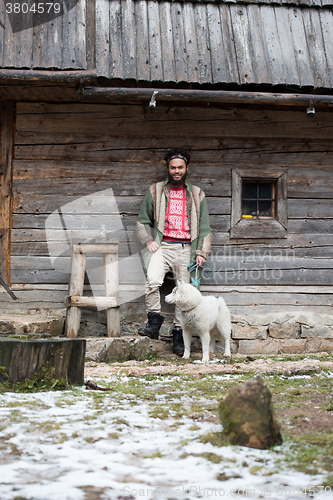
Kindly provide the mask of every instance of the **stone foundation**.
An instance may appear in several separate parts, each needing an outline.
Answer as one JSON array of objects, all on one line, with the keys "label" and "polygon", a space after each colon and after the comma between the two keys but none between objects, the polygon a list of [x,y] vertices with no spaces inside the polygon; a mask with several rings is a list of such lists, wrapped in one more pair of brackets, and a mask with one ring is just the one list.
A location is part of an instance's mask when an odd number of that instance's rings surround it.
[{"label": "stone foundation", "polygon": [[[275,313],[263,315],[243,316],[232,315],[232,329],[231,350],[232,354],[253,355],[276,355],[301,354],[321,352],[333,352],[333,315],[304,314],[290,312],[288,313]],[[59,337],[63,335],[65,310],[61,310],[39,313],[35,311],[30,314],[12,314],[0,315],[0,336],[30,335],[39,334],[52,337]],[[85,311],[82,316],[79,337],[95,339],[106,339],[106,321],[104,312]],[[145,321],[131,321],[121,320],[121,338],[126,337],[137,336],[138,329]],[[160,333],[160,339],[171,344],[172,340],[170,333],[172,326],[171,315],[167,314]],[[192,337],[192,352],[201,352],[201,343],[199,337]],[[222,343],[216,342],[216,349],[217,353],[224,353],[224,347]],[[135,353],[134,357],[143,355]]]},{"label": "stone foundation", "polygon": [[294,313],[280,314],[277,313],[269,315],[243,317],[237,316],[232,316],[232,339],[238,342],[238,347],[237,352],[244,355],[257,354],[273,355],[280,354],[301,354],[313,352],[333,351],[333,316],[310,314],[300,314]]}]

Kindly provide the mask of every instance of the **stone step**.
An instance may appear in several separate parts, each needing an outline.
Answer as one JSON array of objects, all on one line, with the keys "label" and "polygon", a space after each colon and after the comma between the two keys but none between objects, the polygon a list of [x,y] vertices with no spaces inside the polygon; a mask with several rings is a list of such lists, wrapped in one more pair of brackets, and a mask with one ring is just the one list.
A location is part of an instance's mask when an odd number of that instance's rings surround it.
[{"label": "stone step", "polygon": [[152,340],[147,337],[131,336],[120,336],[122,337],[110,338],[98,338],[100,339],[90,338],[86,338],[86,360],[101,362],[123,361],[136,360],[142,360],[147,359],[148,356],[156,354],[156,349]]},{"label": "stone step", "polygon": [[28,335],[41,334],[53,337],[58,337],[63,335],[65,319],[61,313],[57,314],[56,312],[51,315],[35,314],[0,314],[0,335]]}]

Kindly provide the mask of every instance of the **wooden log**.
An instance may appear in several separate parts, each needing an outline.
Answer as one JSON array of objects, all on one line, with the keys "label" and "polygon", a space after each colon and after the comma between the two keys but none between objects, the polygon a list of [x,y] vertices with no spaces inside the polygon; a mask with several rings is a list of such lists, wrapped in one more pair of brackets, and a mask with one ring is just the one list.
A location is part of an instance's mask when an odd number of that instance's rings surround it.
[{"label": "wooden log", "polygon": [[[16,129],[18,133],[24,132],[36,135],[38,143],[48,133],[52,144],[56,133],[69,138],[64,143],[70,142],[74,134],[80,143],[87,134],[101,140],[110,141],[110,137],[116,136],[117,141],[123,141],[124,147],[132,149],[132,142],[142,149],[142,138],[146,147],[160,147],[162,143],[167,148],[174,144],[174,139],[181,139],[184,146],[206,149],[204,142],[214,139],[215,147],[220,147],[220,142],[232,137],[236,138],[247,137],[272,139],[272,137],[293,139],[298,137],[303,140],[313,138],[330,141],[332,136],[331,115],[317,107],[315,121],[309,119],[304,108],[291,113],[290,110],[252,109],[219,109],[212,107],[208,116],[201,107],[178,106],[164,107],[157,106],[154,114],[147,114],[138,106],[116,106],[104,103],[104,110],[98,110],[97,104],[89,104],[85,111],[76,104],[64,105],[60,105],[59,112],[56,106],[46,104],[42,109],[26,103],[23,108],[19,102],[20,111],[17,115]],[[194,141],[201,136],[201,147]],[[150,98],[152,94],[152,88],[148,93]],[[306,107],[310,103],[306,100]]]},{"label": "wooden log", "polygon": [[95,297],[83,296],[70,296],[66,298],[66,306],[69,307],[73,306],[80,307],[89,307],[108,308],[119,307],[119,302],[116,298],[111,296],[109,297],[102,297],[104,296],[99,297],[93,296]]},{"label": "wooden log", "polygon": [[[81,296],[83,293],[84,280],[86,255],[82,253],[75,253],[72,247],[71,265],[71,269],[69,291],[69,296]],[[65,333],[67,337],[73,338],[77,337],[80,325],[81,311],[80,307],[71,307],[67,308],[66,315],[66,320]]]},{"label": "wooden log", "polygon": [[14,82],[22,82],[27,80],[32,81],[44,81],[50,83],[75,82],[79,83],[82,79],[86,82],[93,82],[97,81],[96,74],[96,70],[58,71],[30,70],[8,69],[0,69],[0,82],[10,80]]},{"label": "wooden log", "polygon": [[76,101],[77,99],[77,94],[75,84],[49,85],[39,85],[39,80],[28,82],[24,85],[16,84],[13,85],[9,80],[6,85],[0,85],[0,100],[13,100],[17,101],[21,100],[30,101],[42,101],[44,102],[57,100]]},{"label": "wooden log", "polygon": [[[104,259],[104,274],[105,294],[107,298],[114,297],[118,300],[119,286],[118,256],[118,255],[114,253],[107,253],[103,255]],[[108,337],[118,337],[120,334],[120,314],[119,307],[107,309],[106,313],[107,319],[107,333]]]},{"label": "wooden log", "polygon": [[[5,371],[9,377],[9,381],[13,384],[24,381],[26,379],[33,379],[35,375],[44,367],[47,371],[53,379],[63,378],[70,383],[82,385],[84,381],[84,363],[86,344],[86,339],[39,339],[29,340],[6,338],[0,338],[0,365],[5,368]],[[0,374],[0,380],[4,381],[5,377]]]},{"label": "wooden log", "polygon": [[[314,102],[316,106],[333,106],[333,95],[295,94],[271,93],[235,91],[219,91],[184,89],[158,89],[157,101],[183,101],[206,102],[212,102],[260,104],[299,106],[308,106],[310,101]],[[101,99],[104,101],[110,100],[125,101],[129,100],[134,101],[150,100],[155,89],[135,88],[93,87],[85,87],[81,92],[80,96],[85,99],[89,99],[96,100]]]},{"label": "wooden log", "polygon": [[73,250],[74,254],[86,254],[90,253],[111,254],[117,254],[118,250],[118,242],[113,242],[115,243],[109,242],[111,243],[91,243],[79,244],[73,245]]}]

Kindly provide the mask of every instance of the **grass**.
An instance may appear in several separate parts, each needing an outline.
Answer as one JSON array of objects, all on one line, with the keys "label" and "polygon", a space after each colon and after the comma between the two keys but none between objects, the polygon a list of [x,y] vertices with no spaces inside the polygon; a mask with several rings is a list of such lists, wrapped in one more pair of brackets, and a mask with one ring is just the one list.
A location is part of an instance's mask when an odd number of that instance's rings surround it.
[{"label": "grass", "polygon": [[[123,373],[113,377],[110,392],[84,391],[75,387],[58,395],[55,404],[60,408],[75,404],[85,398],[89,399],[88,414],[83,414],[81,420],[87,425],[93,425],[98,415],[103,412],[103,425],[110,431],[106,438],[96,437],[90,432],[82,439],[87,443],[92,444],[102,439],[117,440],[126,433],[126,429],[132,427],[140,429],[140,425],[135,425],[125,418],[112,418],[112,409],[124,409],[133,405],[138,405],[138,413],[144,407],[150,417],[162,420],[171,419],[166,425],[171,432],[186,424],[189,431],[199,431],[201,427],[196,423],[201,420],[218,415],[218,401],[225,396],[231,387],[242,384],[256,375],[252,372],[234,376],[212,375],[192,376],[175,372],[171,375],[149,375],[138,377],[129,377]],[[282,447],[275,449],[278,459],[278,468],[289,467],[308,474],[315,474],[321,471],[327,471],[328,475],[325,485],[333,488],[333,435],[330,429],[302,427],[302,419],[307,418],[309,404],[316,408],[320,416],[333,411],[333,380],[328,370],[318,372],[312,372],[303,377],[280,375],[262,375],[272,393],[274,405],[277,413],[283,416],[282,434],[284,439]],[[22,420],[20,409],[24,407],[42,413],[50,407],[41,402],[32,403],[21,398],[16,401],[12,399],[6,405],[9,411],[8,420],[15,423]],[[72,438],[80,438],[79,434],[75,432],[68,437],[65,433],[59,433],[60,425],[49,420],[27,427],[27,433],[33,426],[39,431],[50,435],[60,443]],[[221,432],[212,432],[193,438],[203,443],[210,443],[217,448],[228,444]],[[216,452],[194,454],[214,463],[219,463],[223,460]],[[247,465],[250,474],[267,474],[265,467],[261,464]],[[217,479],[225,481],[234,476],[222,472]],[[310,358],[310,356],[290,356],[290,360]],[[150,458],[162,457],[161,452],[157,451]],[[179,446],[185,446],[189,441],[185,439],[179,442]],[[0,426],[0,432],[4,432],[6,425],[3,421]],[[311,359],[321,359],[314,355]],[[190,418],[194,423],[188,424]],[[274,357],[277,361],[282,358]]]},{"label": "grass", "polygon": [[9,377],[4,367],[0,366],[0,393],[8,392],[23,393],[32,393],[53,390],[64,390],[69,388],[70,386],[65,378],[55,378],[54,374],[55,368],[47,365],[41,368],[38,372],[35,373],[33,379],[27,379],[13,384],[9,381]]},{"label": "grass", "polygon": [[283,461],[299,471],[308,474],[316,474],[323,470],[330,472],[333,470],[333,433],[325,433],[320,435],[307,433],[301,436],[295,437],[291,435],[288,436],[287,440],[290,450],[283,459]]},{"label": "grass", "polygon": [[188,456],[201,457],[213,463],[219,464],[220,463],[225,460],[223,458],[223,457],[214,453],[208,452],[204,452],[202,453],[185,453],[180,457],[183,459],[187,458]]}]

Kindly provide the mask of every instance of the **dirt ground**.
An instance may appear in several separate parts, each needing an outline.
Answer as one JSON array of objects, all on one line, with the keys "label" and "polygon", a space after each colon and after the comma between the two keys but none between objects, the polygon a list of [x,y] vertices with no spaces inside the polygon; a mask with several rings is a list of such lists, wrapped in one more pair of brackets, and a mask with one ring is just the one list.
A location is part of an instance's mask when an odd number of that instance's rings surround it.
[{"label": "dirt ground", "polygon": [[[200,363],[200,355],[193,356],[195,362],[187,362],[175,356],[169,358],[161,358],[157,361],[138,361],[132,360],[127,362],[107,364],[90,361],[85,364],[85,377],[107,377],[113,373],[123,371],[132,376],[142,376],[150,374],[156,375],[161,374],[181,373],[187,375],[199,376],[204,374],[221,373],[227,374],[244,373],[251,371],[261,374],[281,374],[286,376],[295,375],[302,375],[325,368],[333,371],[333,361],[325,361],[325,355],[328,356],[327,352],[322,354],[317,356],[323,359],[316,359],[306,358],[301,360],[289,361],[276,361],[270,358],[257,359],[250,361],[248,357],[243,356],[244,361],[238,362],[233,362],[233,358],[229,359],[214,359],[207,363]],[[237,361],[241,358],[238,354]]]},{"label": "dirt ground", "polygon": [[[171,354],[169,348],[163,352],[163,344],[159,349],[159,359],[155,361],[131,361],[108,364],[92,362],[87,362],[85,368],[85,378],[107,378],[112,374],[122,371],[130,376],[137,377],[148,375],[172,374],[176,372],[181,374],[194,376],[200,378],[207,374],[244,374],[249,373],[267,375],[277,375],[281,377],[300,376],[320,372],[323,368],[333,373],[333,365],[332,356],[327,353],[318,353],[314,356],[298,360],[290,360],[289,356],[285,361],[281,355],[278,360],[270,358],[255,359],[244,356],[235,356],[230,359],[215,359],[206,364],[200,362],[200,353],[195,353],[190,363]],[[293,435],[316,434],[321,432],[330,433],[333,426],[333,411],[325,411],[327,405],[332,404],[333,380],[332,381],[332,391],[325,394],[313,390],[306,393],[306,398],[298,397],[301,393],[296,391],[292,403],[287,405],[285,394],[273,391],[273,401],[278,420],[282,422],[292,422]],[[213,415],[208,418],[219,421],[217,416]]]}]

